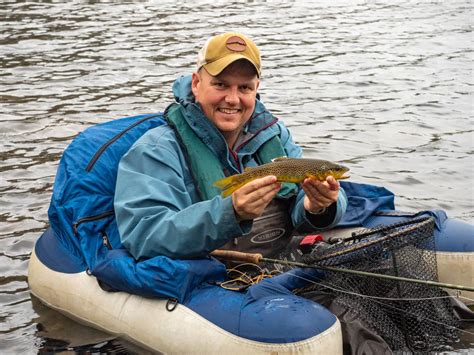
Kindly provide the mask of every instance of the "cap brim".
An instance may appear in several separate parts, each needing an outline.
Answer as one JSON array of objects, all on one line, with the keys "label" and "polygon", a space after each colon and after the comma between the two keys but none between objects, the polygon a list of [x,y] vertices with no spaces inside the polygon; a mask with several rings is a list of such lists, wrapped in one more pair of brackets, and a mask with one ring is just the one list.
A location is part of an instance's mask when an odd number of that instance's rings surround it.
[{"label": "cap brim", "polygon": [[228,55],[211,63],[205,64],[203,66],[210,75],[215,76],[219,75],[224,69],[232,63],[238,60],[243,59],[247,60],[248,62],[252,64],[257,72],[257,76],[260,77],[260,72],[255,64],[247,57],[241,54],[236,53],[234,54]]}]

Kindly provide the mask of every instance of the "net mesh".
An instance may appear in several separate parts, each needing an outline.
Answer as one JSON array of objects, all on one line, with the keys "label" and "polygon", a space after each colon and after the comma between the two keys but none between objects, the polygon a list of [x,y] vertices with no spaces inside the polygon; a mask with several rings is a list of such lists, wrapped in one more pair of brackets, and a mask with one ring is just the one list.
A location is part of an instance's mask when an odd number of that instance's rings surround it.
[{"label": "net mesh", "polygon": [[[438,287],[401,281],[396,281],[331,271],[327,271],[325,280],[298,292],[303,296],[321,302],[321,295],[332,304],[350,311],[352,316],[384,340],[393,351],[437,351],[450,349],[448,345],[458,341],[458,319],[455,315],[447,293]],[[334,244],[329,244],[324,248],[317,248],[305,256],[303,261],[308,264],[336,267],[340,269],[349,269],[413,279],[438,281],[434,233],[434,219],[427,217],[366,230],[355,233],[349,238]]]}]

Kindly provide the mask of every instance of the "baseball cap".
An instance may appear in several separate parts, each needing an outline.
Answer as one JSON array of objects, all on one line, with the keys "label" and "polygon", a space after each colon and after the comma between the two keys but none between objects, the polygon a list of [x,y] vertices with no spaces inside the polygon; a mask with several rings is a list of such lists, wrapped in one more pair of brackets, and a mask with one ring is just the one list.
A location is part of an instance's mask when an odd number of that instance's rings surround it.
[{"label": "baseball cap", "polygon": [[235,32],[229,32],[214,36],[208,39],[202,49],[199,51],[197,60],[198,70],[203,67],[213,76],[217,76],[230,64],[240,59],[247,59],[255,68],[259,78],[261,74],[261,70],[260,53],[254,42],[249,38],[242,34]]}]

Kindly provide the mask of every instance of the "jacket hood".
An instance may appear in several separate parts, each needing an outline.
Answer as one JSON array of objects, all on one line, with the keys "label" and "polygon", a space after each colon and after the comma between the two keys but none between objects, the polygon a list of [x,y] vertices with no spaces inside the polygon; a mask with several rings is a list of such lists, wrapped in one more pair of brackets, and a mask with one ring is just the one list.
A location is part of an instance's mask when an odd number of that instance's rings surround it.
[{"label": "jacket hood", "polygon": [[175,99],[178,103],[193,102],[195,99],[191,89],[192,75],[188,75],[186,76],[182,76],[175,80],[172,87],[173,94]]}]

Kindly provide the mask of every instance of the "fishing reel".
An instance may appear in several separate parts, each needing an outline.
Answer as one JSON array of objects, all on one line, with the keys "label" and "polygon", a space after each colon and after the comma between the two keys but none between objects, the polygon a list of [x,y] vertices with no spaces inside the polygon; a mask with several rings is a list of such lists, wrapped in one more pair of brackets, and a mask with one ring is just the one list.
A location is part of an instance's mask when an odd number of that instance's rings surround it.
[{"label": "fishing reel", "polygon": [[339,243],[339,240],[332,240],[326,241],[321,234],[314,234],[309,235],[293,236],[285,251],[284,251],[277,256],[277,258],[282,260],[294,262],[303,262],[306,255],[317,255],[321,254],[335,243]]},{"label": "fishing reel", "polygon": [[331,247],[334,243],[331,241],[325,241],[321,234],[317,234],[313,235],[306,235],[299,243],[299,249],[304,256],[309,254],[313,255],[318,254],[322,254],[326,250]]}]

